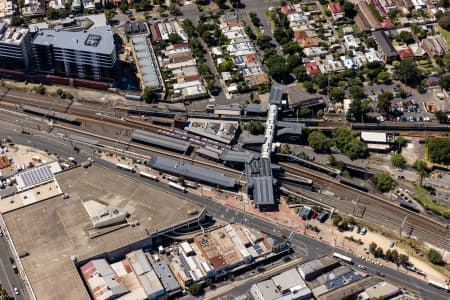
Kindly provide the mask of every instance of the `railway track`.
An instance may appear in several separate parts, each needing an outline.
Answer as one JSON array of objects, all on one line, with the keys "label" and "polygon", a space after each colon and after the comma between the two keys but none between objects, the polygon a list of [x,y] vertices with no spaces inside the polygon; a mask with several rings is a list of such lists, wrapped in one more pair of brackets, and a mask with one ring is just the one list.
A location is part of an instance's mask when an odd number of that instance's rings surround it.
[{"label": "railway track", "polygon": [[[339,210],[346,213],[366,220],[378,226],[382,225],[387,228],[399,232],[403,227],[403,232],[422,241],[428,242],[444,249],[450,249],[450,232],[448,223],[440,222],[428,216],[410,211],[398,205],[378,196],[367,193],[342,184],[321,174],[287,163],[279,163],[285,170],[295,174],[300,174],[305,177],[313,179],[315,183],[332,191],[339,195],[345,195],[341,198],[329,197],[322,195],[319,198],[327,204],[335,207]],[[302,193],[308,194],[313,192],[305,191],[300,189]],[[318,194],[313,193],[316,199]],[[298,188],[292,188],[298,192]]]}]

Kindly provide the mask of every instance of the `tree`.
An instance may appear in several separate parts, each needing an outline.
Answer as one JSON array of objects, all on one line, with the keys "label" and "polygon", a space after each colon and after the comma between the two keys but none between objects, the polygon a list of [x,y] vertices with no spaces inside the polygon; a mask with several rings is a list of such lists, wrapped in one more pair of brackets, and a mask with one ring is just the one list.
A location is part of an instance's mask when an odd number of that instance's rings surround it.
[{"label": "tree", "polygon": [[[198,296],[202,294],[204,290],[203,289],[202,285],[199,283],[195,283],[191,285],[190,285],[188,289],[188,291],[191,295],[196,296]],[[216,1],[218,0],[214,0]]]},{"label": "tree", "polygon": [[322,75],[317,75],[313,77],[313,82],[319,86],[319,88],[323,90],[328,87],[328,76],[323,75],[321,74]]},{"label": "tree", "polygon": [[178,184],[183,185],[184,185],[185,181],[184,177],[182,176],[178,177],[177,180]]},{"label": "tree", "polygon": [[447,8],[449,8],[450,6],[450,0],[439,0],[437,4],[438,7]]},{"label": "tree", "polygon": [[391,155],[391,164],[397,168],[402,166],[406,161],[404,157],[400,154],[399,153],[395,153]]},{"label": "tree", "polygon": [[450,30],[450,11],[446,11],[439,19],[439,25],[446,30]]},{"label": "tree", "polygon": [[300,45],[296,42],[292,41],[289,41],[289,42],[283,45],[282,48],[283,54],[288,55],[286,54],[294,55],[292,54],[297,54],[301,49]]},{"label": "tree", "polygon": [[343,127],[339,127],[334,129],[332,133],[333,139],[338,149],[343,152],[352,159],[354,159],[359,157],[363,157],[367,155],[367,148],[366,144],[357,138],[355,133]]},{"label": "tree", "polygon": [[324,115],[324,110],[323,109],[319,109],[316,114],[317,118],[322,118]]},{"label": "tree", "polygon": [[380,72],[377,76],[377,81],[385,83],[389,83],[390,81],[390,74],[388,72],[384,71]]},{"label": "tree", "polygon": [[51,8],[48,8],[46,12],[46,16],[48,20],[55,20],[59,18],[60,17],[59,12],[58,10],[50,7]]},{"label": "tree", "polygon": [[376,173],[372,178],[373,183],[374,183],[378,190],[384,193],[388,191],[389,191],[395,187],[395,183],[394,181],[388,173],[384,172],[380,173]]},{"label": "tree", "polygon": [[375,242],[371,242],[369,246],[369,249],[370,253],[374,255],[375,251],[377,248],[378,247],[376,243]]},{"label": "tree", "polygon": [[33,91],[34,91],[39,94],[42,95],[44,95],[46,91],[46,87],[44,85],[40,84],[38,85],[34,87],[33,86]]},{"label": "tree", "polygon": [[440,265],[443,263],[442,256],[440,252],[432,248],[431,247],[427,253],[427,257],[431,263],[435,264],[436,265]]},{"label": "tree", "polygon": [[289,68],[287,66],[286,61],[284,57],[279,55],[272,55],[266,62],[267,67],[268,65],[268,72],[271,77],[277,81],[283,81],[287,76],[289,72]]},{"label": "tree", "polygon": [[196,33],[196,30],[191,20],[190,19],[186,19],[182,21],[182,26],[185,31],[189,36],[189,37],[193,37]]},{"label": "tree", "polygon": [[73,100],[74,98],[74,96],[69,92],[66,93],[66,98],[70,100]]},{"label": "tree", "polygon": [[406,147],[407,141],[404,137],[400,136],[396,139],[396,142],[399,148],[403,148],[405,145]]},{"label": "tree", "polygon": [[308,80],[309,78],[307,74],[306,69],[303,65],[298,65],[300,66],[295,67],[292,72],[294,73],[294,75],[299,82],[303,82]]},{"label": "tree", "polygon": [[329,96],[336,101],[341,101],[343,100],[345,96],[345,92],[342,88],[338,87],[333,87],[329,93]]},{"label": "tree", "polygon": [[23,22],[25,22],[23,17],[21,16],[13,16],[11,20],[11,25],[14,26],[19,26],[23,24],[25,23]]},{"label": "tree", "polygon": [[343,7],[344,13],[346,18],[353,19],[356,15],[356,11],[354,5],[349,1],[345,1],[343,5]]},{"label": "tree", "polygon": [[330,151],[330,149],[333,145],[333,141],[320,131],[314,131],[309,134],[308,139],[308,145],[313,148],[315,152],[320,153],[325,153]]},{"label": "tree", "polygon": [[334,214],[332,218],[333,225],[335,226],[339,226],[339,225],[343,220],[342,216],[341,216],[338,214]]},{"label": "tree", "polygon": [[412,86],[416,86],[420,80],[421,76],[422,76],[420,71],[417,67],[414,60],[410,59],[406,59],[408,60],[402,60],[397,67],[395,67],[394,73],[397,78],[404,83]]},{"label": "tree", "polygon": [[385,259],[392,262],[393,261],[392,252],[390,249],[388,249],[385,254]]},{"label": "tree", "polygon": [[177,16],[181,14],[181,12],[179,6],[175,3],[171,3],[169,7],[169,13],[172,15]]},{"label": "tree", "polygon": [[233,62],[229,60],[226,61],[219,65],[219,68],[221,72],[228,72],[232,70],[233,66]]},{"label": "tree", "polygon": [[422,185],[423,179],[428,173],[428,168],[426,162],[422,160],[416,160],[413,165],[413,168],[417,170],[416,171],[419,177],[420,181],[420,185]]},{"label": "tree", "polygon": [[128,4],[126,1],[122,1],[120,5],[119,4],[119,9],[123,12],[127,11],[129,9],[129,5]]},{"label": "tree", "polygon": [[281,153],[284,154],[290,154],[290,149],[289,144],[283,144],[281,148]]},{"label": "tree", "polygon": [[391,103],[393,98],[393,94],[390,92],[384,92],[383,94],[379,95],[378,99],[377,108],[381,111],[379,112],[387,113],[390,111]]},{"label": "tree", "polygon": [[260,35],[257,39],[257,46],[262,49],[265,49],[270,47],[273,46],[271,37],[266,35]]},{"label": "tree", "polygon": [[154,99],[155,95],[154,91],[147,87],[144,90],[142,95],[142,99],[146,102],[152,102]]},{"label": "tree", "polygon": [[256,134],[261,134],[263,133],[265,129],[263,125],[262,125],[260,121],[256,121],[252,120],[253,121],[248,122],[247,126],[246,126],[248,131],[249,130],[251,134],[258,135]]},{"label": "tree", "polygon": [[355,85],[353,85],[349,87],[349,92],[352,98],[355,100],[355,99],[360,100],[364,99],[365,95],[363,88],[360,88],[362,87]]},{"label": "tree", "polygon": [[363,100],[362,102],[360,99],[354,99],[350,104],[349,109],[347,112],[347,119],[349,119],[353,118],[358,121],[362,120],[365,114],[371,110],[370,106],[368,102],[368,101]]},{"label": "tree", "polygon": [[399,264],[403,265],[404,266],[408,264],[409,264],[409,256],[405,254],[399,254],[398,260]]},{"label": "tree", "polygon": [[295,54],[291,55],[289,55],[287,59],[287,65],[290,70],[292,70],[300,65],[301,65],[302,61],[299,55]]},{"label": "tree", "polygon": [[374,253],[374,256],[377,258],[382,258],[384,256],[383,253],[383,249],[381,247],[377,247]]},{"label": "tree", "polygon": [[58,96],[62,96],[64,92],[61,88],[58,88],[56,92],[56,93]]},{"label": "tree", "polygon": [[446,112],[440,110],[435,113],[436,118],[438,119],[440,123],[446,123],[448,121],[448,117]]},{"label": "tree", "polygon": [[429,158],[432,162],[440,164],[449,165],[450,163],[450,139],[430,138],[426,140],[426,144]]},{"label": "tree", "polygon": [[446,89],[446,90],[450,89],[450,74],[442,74],[439,79],[439,85],[442,89]]},{"label": "tree", "polygon": [[[182,42],[182,38],[176,33],[172,33],[169,35],[169,39],[170,43],[175,44]],[[207,42],[206,40],[205,42]]]},{"label": "tree", "polygon": [[303,86],[307,92],[312,93],[316,92],[315,91],[314,83],[310,81],[304,81],[303,84]]},{"label": "tree", "polygon": [[409,44],[414,43],[415,40],[414,39],[413,34],[412,36],[411,32],[406,31],[402,31],[397,35],[396,40],[400,41],[404,43]]}]

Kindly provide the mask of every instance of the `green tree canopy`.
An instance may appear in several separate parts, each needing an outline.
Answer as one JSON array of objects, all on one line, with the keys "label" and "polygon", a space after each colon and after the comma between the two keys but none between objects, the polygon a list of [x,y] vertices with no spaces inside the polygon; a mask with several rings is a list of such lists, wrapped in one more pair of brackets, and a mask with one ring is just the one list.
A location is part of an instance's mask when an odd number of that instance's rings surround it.
[{"label": "green tree canopy", "polygon": [[309,134],[308,138],[308,142],[309,146],[313,148],[315,152],[320,153],[325,153],[330,151],[330,149],[333,145],[333,141],[320,131],[314,131]]},{"label": "green tree canopy", "polygon": [[391,103],[393,99],[393,94],[390,92],[384,92],[383,94],[379,95],[378,99],[377,108],[381,111],[379,112],[388,113],[390,110]]},{"label": "green tree canopy", "polygon": [[266,64],[268,67],[268,71],[269,75],[277,81],[281,81],[285,79],[288,75],[289,73],[289,69],[286,63],[286,61],[284,57],[279,55],[273,55],[267,59]]},{"label": "green tree canopy", "polygon": [[420,185],[422,185],[423,179],[428,173],[428,168],[426,162],[422,160],[416,160],[413,165],[413,168],[417,170],[416,171],[419,177],[420,181]]},{"label": "green tree canopy", "polygon": [[353,85],[349,87],[349,92],[353,99],[357,99],[360,100],[364,99],[365,95],[363,88],[360,88],[362,87],[355,85]]},{"label": "green tree canopy", "polygon": [[431,263],[438,265],[442,264],[443,263],[442,256],[440,252],[432,248],[430,248],[427,254],[427,257]]},{"label": "green tree canopy", "polygon": [[299,82],[303,82],[308,80],[309,78],[309,76],[307,74],[306,69],[303,65],[299,65],[293,69],[293,72],[296,78]]},{"label": "green tree canopy", "polygon": [[409,85],[412,86],[416,86],[419,82],[422,75],[420,71],[417,67],[415,61],[412,59],[408,59],[406,60],[402,60],[399,64],[399,65],[395,67],[394,73],[397,78],[404,83]]},{"label": "green tree canopy", "polygon": [[250,131],[250,133],[256,135],[261,134],[263,133],[265,129],[261,122],[260,121],[256,121],[252,120],[253,121],[248,122],[246,126],[246,129]]},{"label": "green tree canopy", "polygon": [[382,172],[383,173],[378,173],[373,176],[372,179],[373,182],[379,191],[384,192],[382,193],[389,191],[395,187],[395,183],[394,181],[388,173]]},{"label": "green tree canopy", "polygon": [[439,84],[442,89],[450,89],[450,74],[442,74],[439,78]]},{"label": "green tree canopy", "polygon": [[439,19],[439,25],[446,30],[450,30],[450,11],[446,11]]},{"label": "green tree canopy", "polygon": [[345,96],[345,92],[342,88],[338,87],[333,87],[330,92],[329,95],[330,97],[336,101],[341,101],[343,100]]},{"label": "green tree canopy", "polygon": [[428,156],[429,158],[432,162],[441,164],[448,165],[450,164],[450,139],[446,138],[430,138],[426,140],[426,144],[428,152]]},{"label": "green tree canopy", "polygon": [[365,157],[367,154],[367,148],[366,144],[357,138],[355,133],[348,129],[341,127],[339,127],[334,129],[332,133],[333,139],[338,149],[343,152],[352,159],[360,157]]},{"label": "green tree canopy", "polygon": [[396,167],[401,167],[406,161],[404,157],[402,155],[398,153],[395,153],[391,155],[391,164]]}]

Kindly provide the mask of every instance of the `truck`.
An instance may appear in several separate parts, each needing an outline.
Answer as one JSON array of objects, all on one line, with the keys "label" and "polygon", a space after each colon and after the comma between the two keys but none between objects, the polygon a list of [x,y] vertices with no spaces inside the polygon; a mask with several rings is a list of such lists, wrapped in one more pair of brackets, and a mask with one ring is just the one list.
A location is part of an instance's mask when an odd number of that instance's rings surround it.
[{"label": "truck", "polygon": [[434,287],[439,288],[446,291],[449,291],[449,288],[447,284],[443,283],[430,279],[428,280],[428,284]]},{"label": "truck", "polygon": [[124,164],[116,163],[116,167],[123,170],[129,171],[134,173],[135,171],[133,167],[129,166]]},{"label": "truck", "polygon": [[183,192],[186,192],[186,187],[183,186],[174,182],[169,182],[168,185],[173,188],[179,190]]},{"label": "truck", "polygon": [[352,258],[349,257],[339,253],[335,252],[333,253],[333,257],[345,262],[350,263],[348,264],[353,264]]},{"label": "truck", "polygon": [[157,176],[149,173],[144,172],[140,172],[139,175],[142,177],[150,179],[155,181],[159,181]]}]

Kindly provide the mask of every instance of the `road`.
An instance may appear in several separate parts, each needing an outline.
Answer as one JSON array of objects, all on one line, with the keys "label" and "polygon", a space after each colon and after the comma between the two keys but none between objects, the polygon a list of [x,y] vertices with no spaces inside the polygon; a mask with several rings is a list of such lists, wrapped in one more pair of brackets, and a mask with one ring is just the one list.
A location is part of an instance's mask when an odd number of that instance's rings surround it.
[{"label": "road", "polygon": [[[170,192],[172,192],[206,207],[208,214],[222,220],[229,222],[242,222],[251,227],[279,236],[291,236],[290,240],[296,252],[303,257],[305,261],[322,255],[330,254],[337,249],[318,240],[297,233],[293,233],[289,230],[280,226],[234,209],[229,207],[225,207],[214,201],[191,194],[178,193],[175,189]],[[59,137],[44,133],[38,133],[31,137],[20,134],[21,129],[20,125],[0,121],[0,136],[5,137],[9,136],[15,143],[28,145],[32,145],[37,148],[42,149],[47,149],[52,153],[57,153],[59,156],[66,157],[72,156],[79,161],[85,161],[90,154],[85,154],[82,150],[80,153],[74,152],[70,144],[62,142]],[[373,265],[367,265],[367,269],[368,273],[373,274],[380,272],[384,273],[387,280],[399,286],[419,291],[426,299],[447,299],[447,294],[442,291],[429,287],[426,282],[397,271],[379,266]],[[116,169],[115,165],[110,162],[99,159],[95,162],[105,168],[119,172],[140,181],[144,181],[149,184],[157,188],[166,190],[168,188],[163,183],[147,181],[139,177],[139,175]],[[365,264],[365,262],[355,257],[350,253],[344,253],[354,258],[355,264]],[[2,265],[7,265],[9,262],[0,257]],[[10,280],[16,276],[8,275]]]},{"label": "road", "polygon": [[23,296],[25,295],[22,293],[19,295],[15,295],[13,290],[15,286],[21,291],[23,291],[23,281],[21,280],[19,275],[15,273],[12,267],[14,265],[10,262],[9,257],[13,257],[13,256],[8,245],[7,238],[4,234],[4,236],[0,238],[0,281],[2,288],[5,288],[8,294],[15,299],[19,300],[20,299],[29,299]]}]

